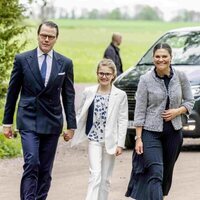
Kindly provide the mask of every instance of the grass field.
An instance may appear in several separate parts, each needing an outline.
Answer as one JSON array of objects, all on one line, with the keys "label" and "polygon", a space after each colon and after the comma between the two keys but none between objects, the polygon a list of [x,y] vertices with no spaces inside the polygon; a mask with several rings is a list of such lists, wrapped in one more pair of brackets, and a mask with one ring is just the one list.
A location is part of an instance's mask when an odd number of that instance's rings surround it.
[{"label": "grass field", "polygon": [[[110,42],[111,36],[113,32],[121,32],[123,36],[123,40],[120,47],[124,70],[135,64],[153,42],[157,39],[165,32],[171,29],[182,27],[191,26],[198,26],[198,23],[174,23],[162,22],[140,21],[130,21],[108,20],[55,20],[58,24],[60,28],[60,34],[58,40],[54,49],[72,59],[74,63],[75,82],[96,82],[96,76],[95,72],[98,61],[102,58],[104,50]],[[33,22],[33,27],[27,35],[29,42],[26,48],[26,50],[36,47],[37,44],[36,29],[39,23]]]},{"label": "grass field", "polygon": [[[122,59],[125,70],[136,63],[154,41],[160,37],[165,32],[171,29],[176,28],[190,26],[198,26],[198,23],[170,23],[158,22],[136,21],[95,20],[94,20],[55,20],[58,24],[60,28],[60,34],[57,42],[55,48],[57,51],[72,59],[74,63],[74,68],[75,82],[96,82],[96,66],[98,62],[102,57],[105,49],[110,42],[111,36],[113,32],[121,32],[123,36],[123,41],[121,47],[120,45]],[[20,139],[9,141],[2,136],[0,138],[0,157],[7,157],[20,155],[21,151],[20,143]],[[22,39],[28,39],[28,44],[25,50],[29,50],[35,48],[37,45],[37,28],[39,24],[38,22],[26,21],[27,24],[32,26]],[[4,106],[0,105],[0,121],[2,121],[3,114],[2,116]]]}]

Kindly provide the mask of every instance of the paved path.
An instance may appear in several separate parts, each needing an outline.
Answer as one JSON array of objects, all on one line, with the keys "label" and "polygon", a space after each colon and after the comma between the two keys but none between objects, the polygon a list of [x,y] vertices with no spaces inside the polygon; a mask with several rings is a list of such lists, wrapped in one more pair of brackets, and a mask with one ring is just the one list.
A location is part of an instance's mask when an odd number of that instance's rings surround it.
[{"label": "paved path", "polygon": [[[70,148],[70,143],[64,142],[61,137],[60,139],[54,165],[52,186],[47,200],[84,200],[87,188],[88,176],[88,167],[87,146],[86,142],[75,148]],[[173,183],[169,196],[164,200],[200,200],[200,139],[185,139],[183,151],[182,151],[175,167]],[[19,200],[19,188],[23,162],[22,158],[18,158],[14,159],[10,159],[0,160],[0,200]],[[127,200],[129,199],[124,197],[130,174],[131,168],[131,162],[132,150],[125,150],[122,156],[121,156],[116,159],[116,163],[112,180],[112,186],[109,198],[109,200]],[[86,85],[76,85],[77,96],[76,101],[79,100],[81,92]]]}]

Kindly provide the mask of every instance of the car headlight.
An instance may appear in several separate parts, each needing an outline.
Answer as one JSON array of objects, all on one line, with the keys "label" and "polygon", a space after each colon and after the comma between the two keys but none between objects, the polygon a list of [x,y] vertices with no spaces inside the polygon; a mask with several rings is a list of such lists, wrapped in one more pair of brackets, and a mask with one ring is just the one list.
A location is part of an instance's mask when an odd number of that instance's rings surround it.
[{"label": "car headlight", "polygon": [[193,97],[194,95],[194,98],[200,97],[200,85],[194,85],[196,86],[191,86]]}]

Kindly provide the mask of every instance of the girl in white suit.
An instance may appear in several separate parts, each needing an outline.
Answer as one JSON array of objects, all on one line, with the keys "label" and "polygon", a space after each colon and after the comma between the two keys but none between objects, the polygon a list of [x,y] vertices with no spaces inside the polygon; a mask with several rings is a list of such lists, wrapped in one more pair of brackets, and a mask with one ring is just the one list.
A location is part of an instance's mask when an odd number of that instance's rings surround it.
[{"label": "girl in white suit", "polygon": [[116,77],[116,67],[113,61],[109,59],[102,59],[97,66],[97,73],[98,85],[86,88],[83,93],[83,98],[77,117],[77,131],[76,129],[72,141],[72,147],[87,139],[89,142],[88,148],[89,166],[90,175],[86,200],[107,200],[110,186],[110,181],[114,165],[115,157],[121,155],[124,147],[128,121],[128,107],[127,96],[125,92],[115,87],[112,83]]}]

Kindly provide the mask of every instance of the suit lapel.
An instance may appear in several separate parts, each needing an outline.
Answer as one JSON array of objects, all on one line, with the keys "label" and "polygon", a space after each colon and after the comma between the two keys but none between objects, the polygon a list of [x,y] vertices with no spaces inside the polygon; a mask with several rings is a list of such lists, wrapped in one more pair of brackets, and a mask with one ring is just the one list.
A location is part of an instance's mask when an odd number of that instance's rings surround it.
[{"label": "suit lapel", "polygon": [[44,86],[41,75],[39,68],[38,60],[37,55],[37,49],[34,49],[26,58],[29,65],[31,72],[32,70],[33,75],[36,80],[40,85],[43,89],[44,87]]},{"label": "suit lapel", "polygon": [[92,87],[88,94],[87,94],[85,103],[82,110],[82,113],[86,113],[86,112],[94,99],[98,88],[98,85],[94,85],[96,86]]},{"label": "suit lapel", "polygon": [[116,99],[118,94],[118,90],[117,89],[113,84],[112,87],[110,95],[108,109],[107,116],[107,120],[108,120],[113,109],[115,105]]},{"label": "suit lapel", "polygon": [[59,71],[60,72],[63,62],[60,58],[58,54],[54,51],[53,54],[52,66],[50,75],[49,80],[47,84],[46,88],[49,88],[53,83],[55,79],[58,75]]},{"label": "suit lapel", "polygon": [[[118,91],[116,87],[113,84],[112,86],[111,93],[110,95],[108,108],[107,119],[108,120],[113,109],[115,105],[117,96],[118,95]],[[97,86],[92,87],[89,94],[88,94],[86,98],[87,98],[84,106],[83,107],[82,113],[85,113],[88,109],[94,99],[99,86],[100,85],[95,85]]]}]

